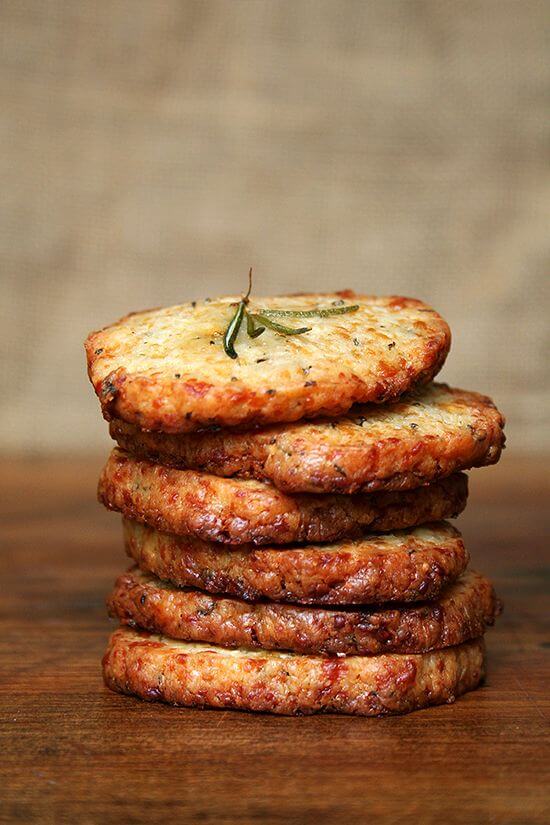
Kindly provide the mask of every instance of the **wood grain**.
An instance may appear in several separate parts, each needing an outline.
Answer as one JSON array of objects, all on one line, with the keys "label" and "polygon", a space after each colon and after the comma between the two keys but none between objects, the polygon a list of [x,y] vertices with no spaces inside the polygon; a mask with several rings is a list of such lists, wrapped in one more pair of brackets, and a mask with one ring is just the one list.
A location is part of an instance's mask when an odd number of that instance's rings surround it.
[{"label": "wood grain", "polygon": [[488,637],[489,671],[485,687],[454,704],[397,718],[374,720],[332,716],[294,719],[226,712],[173,709],[111,694],[101,685],[100,660],[110,627],[102,604],[116,574],[124,568],[119,520],[95,504],[95,484],[103,458],[86,461],[5,461],[0,470],[2,542],[1,725],[0,818],[2,822],[48,823],[231,822],[287,823],[291,822],[542,823],[548,810],[548,712],[549,642],[544,608],[549,527],[545,506],[548,493],[547,461],[506,457],[498,467],[471,473],[471,503],[459,523],[471,550],[475,567],[493,577],[506,611]]}]

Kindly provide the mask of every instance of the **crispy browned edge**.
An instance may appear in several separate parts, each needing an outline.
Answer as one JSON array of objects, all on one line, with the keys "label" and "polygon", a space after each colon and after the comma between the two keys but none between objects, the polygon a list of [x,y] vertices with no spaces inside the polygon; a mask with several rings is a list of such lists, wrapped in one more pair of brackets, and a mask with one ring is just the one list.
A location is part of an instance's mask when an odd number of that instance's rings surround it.
[{"label": "crispy browned edge", "polygon": [[[217,475],[266,480],[285,492],[331,493],[336,492],[347,494],[380,490],[412,489],[461,470],[494,464],[498,461],[505,443],[504,427],[505,419],[488,396],[442,385],[437,385],[448,390],[458,402],[463,402],[474,422],[469,428],[440,436],[420,437],[412,429],[403,429],[398,438],[392,433],[373,442],[366,431],[364,444],[355,444],[349,450],[337,444],[326,445],[309,441],[299,426],[289,430],[283,424],[244,432],[224,431],[177,435],[147,431],[116,418],[110,421],[110,434],[120,447],[139,457],[173,467],[199,470]],[[326,420],[326,427],[338,424],[338,419]],[[358,418],[365,406],[359,405],[355,410]]]},{"label": "crispy browned edge", "polygon": [[345,609],[312,608],[271,602],[247,603],[241,600],[213,595],[194,589],[177,589],[157,579],[151,578],[134,567],[118,577],[107,601],[109,615],[124,624],[176,639],[210,643],[232,648],[256,648],[272,650],[288,650],[303,654],[378,655],[382,653],[421,653],[456,645],[482,635],[502,609],[490,580],[473,571],[468,571],[454,584],[445,589],[437,600],[414,605]]},{"label": "crispy browned edge", "polygon": [[[397,398],[409,390],[430,381],[440,370],[450,349],[451,337],[449,326],[438,313],[419,300],[398,296],[384,296],[397,308],[416,306],[424,309],[431,317],[433,325],[429,338],[423,342],[423,357],[415,374],[409,364],[398,370],[386,368],[375,384],[367,383],[355,374],[340,377],[336,386],[332,381],[317,380],[316,386],[304,394],[304,384],[276,388],[276,392],[256,392],[239,382],[228,382],[221,387],[203,382],[200,375],[187,381],[130,373],[121,366],[104,378],[94,382],[93,372],[100,341],[104,331],[122,322],[134,312],[114,324],[89,334],[85,344],[89,376],[101,404],[103,415],[107,420],[117,417],[146,429],[168,432],[192,432],[209,427],[253,426],[278,422],[287,422],[320,415],[337,415],[345,412],[356,402],[384,402]],[[358,295],[350,289],[331,293],[345,299],[375,297]]]},{"label": "crispy browned edge", "polygon": [[467,477],[460,473],[416,490],[359,494],[353,496],[304,494],[288,495],[267,483],[223,478],[191,470],[177,470],[135,458],[115,448],[111,454],[101,474],[98,488],[98,499],[109,509],[122,512],[125,517],[145,523],[159,530],[227,544],[284,544],[296,542],[327,542],[350,536],[358,536],[366,531],[377,532],[399,529],[457,516],[464,508],[467,500]]},{"label": "crispy browned edge", "polygon": [[399,601],[408,602],[436,598],[445,586],[456,579],[466,568],[469,557],[459,532],[445,522],[429,526],[441,531],[441,542],[428,543],[413,536],[408,537],[407,543],[389,551],[380,550],[366,537],[351,544],[345,542],[340,550],[319,545],[256,548],[248,546],[228,548],[196,539],[163,533],[127,520],[123,520],[125,548],[128,554],[144,571],[180,586],[190,586],[216,593],[221,593],[254,602],[267,598],[276,601],[315,605],[348,604],[368,604]]},{"label": "crispy browned edge", "polygon": [[125,629],[113,632],[103,662],[105,684],[112,690],[137,696],[148,701],[161,701],[175,705],[246,710],[291,715],[330,712],[375,716],[408,712],[431,705],[453,702],[461,694],[478,686],[484,675],[484,639],[477,639],[458,646],[423,654],[388,654],[376,657],[320,657],[274,654],[264,650],[264,656],[244,651],[239,655],[221,648],[196,651],[179,648],[168,640]]}]

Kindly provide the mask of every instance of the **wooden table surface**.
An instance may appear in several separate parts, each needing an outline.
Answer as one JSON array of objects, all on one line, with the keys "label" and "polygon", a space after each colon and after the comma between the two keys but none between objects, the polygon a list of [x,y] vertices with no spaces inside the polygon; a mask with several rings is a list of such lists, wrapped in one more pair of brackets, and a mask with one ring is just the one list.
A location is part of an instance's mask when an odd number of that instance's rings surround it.
[{"label": "wooden table surface", "polygon": [[477,568],[492,576],[505,603],[505,613],[488,635],[489,669],[485,686],[454,704],[401,717],[372,719],[333,716],[289,718],[233,712],[177,709],[112,694],[101,685],[100,660],[110,628],[103,602],[116,574],[127,565],[121,546],[119,519],[95,503],[95,483],[102,460],[4,460],[0,475],[2,542],[1,726],[0,822],[117,823],[165,822],[238,823],[400,822],[431,823],[548,823],[549,698],[548,693],[550,638],[546,633],[545,564],[548,560],[548,460],[527,460],[506,454],[500,466],[472,472],[470,505],[459,522]]}]

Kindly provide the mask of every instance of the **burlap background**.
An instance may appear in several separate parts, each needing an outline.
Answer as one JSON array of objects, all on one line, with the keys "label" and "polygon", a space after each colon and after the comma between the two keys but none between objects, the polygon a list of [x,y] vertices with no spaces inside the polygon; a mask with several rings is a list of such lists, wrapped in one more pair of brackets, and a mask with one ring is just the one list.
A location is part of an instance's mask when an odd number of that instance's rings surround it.
[{"label": "burlap background", "polygon": [[87,331],[133,309],[243,288],[248,265],[255,265],[257,292],[350,286],[369,292],[411,294],[431,301],[453,325],[454,346],[443,376],[451,382],[493,394],[508,416],[510,446],[521,450],[550,446],[548,425],[549,183],[544,151],[548,135],[547,100],[550,64],[543,32],[549,4],[535,0],[364,0],[280,0],[3,0],[0,6],[1,275],[2,385],[0,448],[6,451],[88,450],[107,443],[105,428],[85,376],[81,343]]}]

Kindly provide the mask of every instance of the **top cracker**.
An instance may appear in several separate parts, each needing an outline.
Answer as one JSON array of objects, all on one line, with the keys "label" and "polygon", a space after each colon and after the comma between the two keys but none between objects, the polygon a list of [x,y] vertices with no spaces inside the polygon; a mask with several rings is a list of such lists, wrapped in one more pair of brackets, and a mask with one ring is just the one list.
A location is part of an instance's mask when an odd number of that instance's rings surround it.
[{"label": "top cracker", "polygon": [[341,313],[320,317],[271,315],[272,320],[289,327],[310,329],[303,334],[283,335],[268,327],[258,338],[248,337],[245,322],[233,344],[238,357],[230,358],[224,348],[224,336],[241,298],[227,297],[131,314],[103,330],[91,333],[86,342],[88,372],[107,419],[117,417],[146,429],[174,433],[189,432],[209,427],[244,426],[294,421],[304,417],[344,414],[355,402],[382,402],[397,398],[414,386],[428,382],[441,369],[450,346],[450,327],[434,310],[418,300],[394,296],[378,297],[357,295],[350,290],[327,294],[307,294],[249,299],[248,312],[305,311],[342,308]]}]

